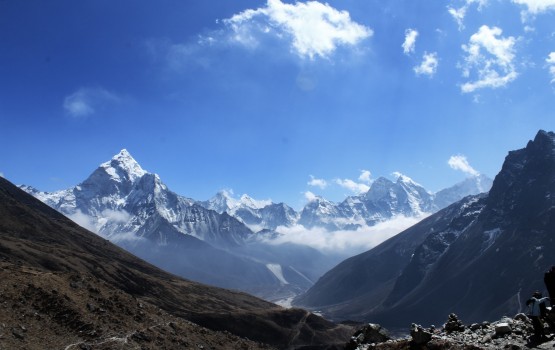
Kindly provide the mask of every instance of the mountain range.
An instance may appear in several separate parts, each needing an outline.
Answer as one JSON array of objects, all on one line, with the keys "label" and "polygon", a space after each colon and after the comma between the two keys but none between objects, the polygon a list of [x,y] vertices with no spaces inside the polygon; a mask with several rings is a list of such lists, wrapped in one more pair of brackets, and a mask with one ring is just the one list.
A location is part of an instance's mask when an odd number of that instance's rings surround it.
[{"label": "mountain range", "polygon": [[258,201],[245,194],[236,200],[229,191],[222,191],[216,194],[212,199],[199,203],[206,208],[214,210],[220,213],[227,213],[241,221],[251,228],[255,232],[263,229],[270,230],[275,230],[280,226],[290,227],[296,225],[300,225],[308,229],[316,227],[322,227],[330,231],[345,230],[355,230],[365,225],[370,226],[386,221],[396,216],[419,217],[423,215],[435,212],[469,195],[487,192],[491,187],[493,181],[483,174],[472,176],[453,186],[433,194],[407,176],[400,174],[394,182],[384,177],[380,177],[374,181],[368,191],[360,195],[348,197],[340,203],[334,203],[320,196],[316,196],[311,200],[298,212],[283,203],[276,204],[269,201]]},{"label": "mountain range", "polygon": [[555,261],[555,133],[540,131],[524,148],[509,153],[489,193],[467,197],[428,217],[412,227],[366,252],[346,260],[328,272],[303,295],[294,300],[294,304],[320,311],[332,319],[347,319],[374,322],[391,327],[402,327],[413,322],[424,324],[440,324],[447,314],[454,313],[467,323],[498,319],[504,315],[511,315],[525,311],[525,302],[535,290],[544,290],[543,274]]},{"label": "mountain range", "polygon": [[473,177],[452,188],[433,195],[406,176],[399,176],[396,182],[381,178],[377,179],[368,192],[362,195],[349,197],[338,205],[319,197],[309,203],[298,213],[286,204],[255,200],[244,194],[238,201],[224,190],[210,200],[201,202],[174,193],[163,183],[158,175],[144,170],[125,148],[107,162],[103,163],[84,181],[72,188],[51,193],[42,192],[29,186],[19,187],[85,227],[155,265],[189,279],[221,287],[241,290],[272,301],[289,299],[307,290],[321,276],[340,261],[341,256],[321,252],[309,246],[275,241],[280,235],[278,228],[299,225],[306,228],[323,227],[329,230],[348,230],[385,221],[397,215],[417,216],[437,210],[439,205],[466,195],[488,189],[489,179],[484,176]]},{"label": "mountain range", "polygon": [[[205,208],[195,201],[172,192],[161,181],[158,175],[144,171],[126,150],[122,150],[109,161],[102,164],[85,180],[73,188],[52,193],[42,192],[28,186],[21,186],[22,189],[84,226],[142,258],[168,271],[193,280],[221,287],[242,290],[272,300],[289,298],[305,290],[338,261],[331,261],[323,254],[312,248],[304,246],[267,244],[257,239],[256,235],[240,221],[225,212],[221,213]],[[291,260],[292,252],[298,255]]]}]

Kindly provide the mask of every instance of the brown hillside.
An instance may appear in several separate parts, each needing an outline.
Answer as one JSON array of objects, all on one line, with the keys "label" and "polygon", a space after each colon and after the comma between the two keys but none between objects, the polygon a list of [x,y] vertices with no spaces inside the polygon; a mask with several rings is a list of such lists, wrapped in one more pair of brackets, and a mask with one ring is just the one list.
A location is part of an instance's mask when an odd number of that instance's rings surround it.
[{"label": "brown hillside", "polygon": [[[120,337],[138,332],[169,332],[182,333],[169,326],[170,321],[176,327],[192,326],[187,320],[216,331],[228,331],[236,335],[282,348],[293,348],[312,345],[325,346],[332,344],[343,344],[349,338],[350,330],[298,309],[287,310],[246,294],[212,287],[185,280],[165,272],[143,261],[79,226],[0,177],[0,258],[2,265],[1,316],[0,344],[9,345],[8,340],[25,342],[24,348],[39,348],[48,339],[65,339],[89,342],[93,344],[115,337]],[[208,332],[210,336],[207,342],[212,341],[234,344],[230,334]],[[41,336],[34,335],[35,330],[16,322],[20,317],[27,318],[29,312]],[[165,337],[156,334],[146,335],[149,340]],[[67,311],[67,315],[55,313],[58,306]],[[254,348],[261,345],[245,342],[245,346]],[[144,305],[149,312],[137,309],[139,304]],[[25,316],[19,316],[18,307],[24,311]],[[21,304],[16,303],[18,294],[22,299]],[[42,300],[51,300],[46,306]],[[112,305],[112,309],[100,305]],[[214,348],[226,348],[222,345]]]}]

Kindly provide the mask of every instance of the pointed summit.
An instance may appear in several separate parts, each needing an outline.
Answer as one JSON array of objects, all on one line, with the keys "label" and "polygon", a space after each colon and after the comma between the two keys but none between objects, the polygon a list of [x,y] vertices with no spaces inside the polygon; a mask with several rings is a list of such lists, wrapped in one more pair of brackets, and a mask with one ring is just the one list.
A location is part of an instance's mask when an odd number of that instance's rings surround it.
[{"label": "pointed summit", "polygon": [[118,180],[124,179],[129,180],[132,182],[140,178],[147,173],[138,163],[131,155],[126,149],[122,149],[119,153],[114,156],[111,160],[100,165],[113,179]]},{"label": "pointed summit", "polygon": [[134,184],[142,177],[147,174],[129,153],[127,150],[123,149],[110,160],[102,164],[83,182],[77,186],[77,190],[86,193],[87,198],[107,196],[112,195],[117,197],[126,196],[131,190]]},{"label": "pointed summit", "polygon": [[210,199],[206,201],[202,202],[202,206],[208,209],[213,210],[221,214],[227,212],[236,207],[237,203],[236,204],[237,200],[233,198],[233,191],[231,190],[223,189],[218,192],[215,196]]},{"label": "pointed summit", "polygon": [[246,194],[243,194],[240,198],[239,202],[241,206],[253,209],[261,209],[267,206],[272,204],[272,200],[257,200],[253,198]]},{"label": "pointed summit", "polygon": [[419,183],[415,182],[414,180],[407,176],[399,172],[395,172],[393,175],[397,178],[396,182],[399,184],[406,184],[406,185],[422,187]]}]

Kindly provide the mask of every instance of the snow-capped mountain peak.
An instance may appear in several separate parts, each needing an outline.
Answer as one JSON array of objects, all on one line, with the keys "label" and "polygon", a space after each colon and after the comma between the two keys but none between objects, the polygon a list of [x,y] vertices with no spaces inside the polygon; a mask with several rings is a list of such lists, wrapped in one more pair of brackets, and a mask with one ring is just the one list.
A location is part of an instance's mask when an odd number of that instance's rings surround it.
[{"label": "snow-capped mountain peak", "polygon": [[271,200],[257,200],[244,193],[239,199],[233,198],[233,191],[229,190],[220,190],[214,197],[207,201],[200,203],[205,207],[209,209],[214,210],[220,213],[226,212],[231,215],[234,215],[239,209],[251,209],[255,210],[262,209],[267,206],[273,204]]},{"label": "snow-capped mountain peak", "polygon": [[407,176],[401,173],[397,172],[393,174],[397,177],[397,183],[400,184],[404,184],[409,186],[413,186],[422,187],[419,183],[415,182],[414,180]]},{"label": "snow-capped mountain peak", "polygon": [[111,160],[100,165],[111,178],[117,181],[128,180],[134,182],[141,177],[147,173],[138,163],[131,155],[126,149],[122,149],[119,153],[114,156]]},{"label": "snow-capped mountain peak", "polygon": [[246,207],[253,209],[261,209],[273,203],[272,202],[271,200],[256,200],[246,194],[243,194],[240,198],[239,202],[237,204],[241,206]]},{"label": "snow-capped mountain peak", "polygon": [[216,211],[219,213],[227,212],[236,207],[237,205],[237,200],[233,198],[233,192],[229,190],[220,190],[214,197],[207,201],[205,207]]}]

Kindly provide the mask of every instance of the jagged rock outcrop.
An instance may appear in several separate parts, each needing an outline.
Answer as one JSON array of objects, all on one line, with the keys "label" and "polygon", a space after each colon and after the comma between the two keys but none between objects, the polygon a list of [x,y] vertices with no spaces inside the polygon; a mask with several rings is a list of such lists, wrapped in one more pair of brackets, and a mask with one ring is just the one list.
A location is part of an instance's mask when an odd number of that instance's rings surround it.
[{"label": "jagged rock outcrop", "polygon": [[[500,349],[521,350],[531,348],[550,349],[555,346],[554,336],[544,339],[539,339],[534,335],[531,321],[525,316],[515,317],[514,319],[506,317],[492,323],[487,322],[464,325],[455,314],[451,314],[447,322],[440,328],[431,327],[427,328],[412,323],[409,336],[401,338],[378,341],[374,339],[364,340],[360,335],[360,331],[355,333],[346,347],[350,349],[363,350],[403,350],[422,349],[445,350],[492,350]],[[378,325],[369,325],[374,328],[382,328]],[[449,327],[455,324],[457,327]]]}]

